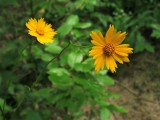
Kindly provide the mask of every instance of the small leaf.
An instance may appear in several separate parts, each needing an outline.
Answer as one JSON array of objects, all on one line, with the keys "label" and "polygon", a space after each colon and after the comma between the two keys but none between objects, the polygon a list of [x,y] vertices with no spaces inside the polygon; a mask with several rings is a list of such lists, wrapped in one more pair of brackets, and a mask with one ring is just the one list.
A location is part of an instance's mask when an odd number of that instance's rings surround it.
[{"label": "small leaf", "polygon": [[51,60],[54,56],[53,56],[49,54],[45,53],[46,54],[42,54],[41,58],[42,60],[47,62]]},{"label": "small leaf", "polygon": [[64,74],[69,75],[69,72],[64,68],[50,68],[48,72],[50,74],[57,74],[58,76],[62,76]]},{"label": "small leaf", "polygon": [[99,100],[98,99],[97,104],[101,106],[106,107],[111,104],[106,101],[102,100]]},{"label": "small leaf", "polygon": [[74,26],[77,28],[85,29],[88,28],[92,26],[92,23],[90,22],[82,22],[84,23],[79,23]]},{"label": "small leaf", "polygon": [[0,107],[3,108],[4,106],[4,112],[10,111],[12,109],[9,105],[8,106],[2,98],[0,98]]},{"label": "small leaf", "polygon": [[54,42],[50,44],[47,44],[45,50],[50,53],[56,54],[61,53],[59,52],[63,49],[61,47],[56,44],[59,44],[55,42],[57,41]]},{"label": "small leaf", "polygon": [[55,74],[51,74],[49,77],[49,79],[52,83],[56,85],[56,87],[63,89],[66,89],[64,88],[69,87],[73,85],[73,82],[69,75],[65,74],[58,76],[60,75]]},{"label": "small leaf", "polygon": [[160,24],[151,24],[152,29],[153,27],[153,31],[151,35],[151,36],[157,38],[157,39],[160,38]]},{"label": "small leaf", "polygon": [[135,47],[135,52],[141,52],[145,50],[146,50],[153,53],[155,50],[154,46],[153,46],[148,42],[145,40],[143,36],[139,33],[137,35],[137,39]]},{"label": "small leaf", "polygon": [[31,93],[31,95],[41,98],[46,98],[50,96],[51,96],[51,94],[53,90],[52,88],[42,88],[39,90],[35,91]]},{"label": "small leaf", "polygon": [[145,49],[150,52],[153,53],[155,52],[155,47],[149,43],[147,41],[145,44]]},{"label": "small leaf", "polygon": [[108,106],[109,110],[116,111],[122,113],[127,113],[128,111],[124,108],[122,106],[114,105],[110,105]]},{"label": "small leaf", "polygon": [[[36,58],[40,58],[43,53],[42,49],[39,47],[35,45],[32,47],[32,52],[35,56]],[[36,52],[35,53],[35,51],[36,51]]]},{"label": "small leaf", "polygon": [[102,75],[96,74],[94,75],[95,79],[97,79],[98,80],[100,84],[105,85],[114,85],[114,80],[112,78],[105,74],[106,75]]},{"label": "small leaf", "polygon": [[93,63],[93,59],[91,58],[89,58],[85,60],[81,63],[77,63],[75,68],[77,71],[86,72],[90,72],[92,68],[93,70],[94,66],[92,63]]},{"label": "small leaf", "polygon": [[135,43],[135,52],[142,52],[143,51],[145,47],[144,46],[145,40],[143,36],[139,33],[137,35],[136,45]]},{"label": "small leaf", "polygon": [[26,116],[25,120],[42,120],[42,118],[38,112],[34,111],[29,111]]},{"label": "small leaf", "polygon": [[73,26],[79,22],[79,17],[76,15],[72,15],[68,16],[67,20],[61,25],[57,31],[58,32],[60,36],[64,37],[66,35],[72,30]]},{"label": "small leaf", "polygon": [[111,112],[106,108],[101,108],[100,113],[100,119],[103,120],[110,120],[111,114]]},{"label": "small leaf", "polygon": [[83,55],[80,53],[73,52],[69,54],[68,57],[68,63],[72,69],[76,64],[76,63],[80,63],[83,59]]}]

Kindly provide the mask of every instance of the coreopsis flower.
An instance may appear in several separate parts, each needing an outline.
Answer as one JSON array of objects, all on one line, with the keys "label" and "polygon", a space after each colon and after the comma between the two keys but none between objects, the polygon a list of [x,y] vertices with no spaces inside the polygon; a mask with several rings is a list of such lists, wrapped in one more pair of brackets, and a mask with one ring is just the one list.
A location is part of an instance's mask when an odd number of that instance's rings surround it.
[{"label": "coreopsis flower", "polygon": [[56,30],[55,32],[53,28],[52,30],[52,26],[51,24],[47,24],[44,20],[43,18],[42,18],[38,20],[32,18],[26,23],[26,27],[29,29],[28,32],[30,35],[36,37],[39,43],[40,42],[42,44],[48,43],[52,43],[53,41],[53,37],[55,36],[56,32]]},{"label": "coreopsis flower", "polygon": [[124,63],[122,62],[129,62],[130,60],[128,58],[128,54],[132,53],[133,48],[131,48],[130,49],[129,44],[121,44],[124,40],[126,36],[127,33],[125,32],[117,32],[114,27],[115,26],[111,25],[110,26],[104,38],[101,32],[91,32],[90,37],[91,35],[92,40],[91,41],[94,45],[89,53],[90,56],[93,56],[93,59],[95,59],[94,66],[95,64],[95,69],[97,72],[101,69],[104,69],[104,64],[110,70],[111,70],[112,73],[116,72],[117,65],[116,62],[117,61],[122,64]]}]

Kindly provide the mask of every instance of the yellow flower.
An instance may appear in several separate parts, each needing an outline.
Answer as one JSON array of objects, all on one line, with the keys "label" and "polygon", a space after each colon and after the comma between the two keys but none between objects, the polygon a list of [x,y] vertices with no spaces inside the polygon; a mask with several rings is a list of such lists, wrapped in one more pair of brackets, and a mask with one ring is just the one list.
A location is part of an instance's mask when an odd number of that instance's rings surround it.
[{"label": "yellow flower", "polygon": [[118,32],[115,30],[113,25],[110,25],[110,26],[107,32],[106,31],[106,35],[104,38],[101,32],[91,32],[90,36],[91,36],[92,40],[91,42],[96,46],[93,46],[91,52],[90,50],[89,54],[91,57],[92,55],[95,60],[95,69],[98,73],[99,70],[104,68],[104,66],[105,64],[107,68],[111,70],[112,73],[116,72],[117,65],[116,62],[117,61],[122,64],[124,63],[122,62],[129,62],[128,55],[130,53],[134,53],[132,52],[133,48],[129,48],[129,44],[121,44],[125,38],[126,36],[126,32]]},{"label": "yellow flower", "polygon": [[52,26],[51,24],[47,24],[44,20],[43,18],[42,18],[38,20],[32,18],[26,23],[26,27],[29,29],[28,32],[31,36],[35,36],[40,43],[43,44],[48,43],[52,43],[53,41],[53,37],[55,36],[56,32],[56,30],[55,32],[53,28],[52,30]]}]

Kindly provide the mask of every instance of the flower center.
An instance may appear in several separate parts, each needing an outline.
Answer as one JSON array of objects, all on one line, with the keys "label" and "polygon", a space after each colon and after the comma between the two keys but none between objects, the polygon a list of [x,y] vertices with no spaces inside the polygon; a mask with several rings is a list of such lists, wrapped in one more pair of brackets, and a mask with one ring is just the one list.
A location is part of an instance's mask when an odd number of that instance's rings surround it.
[{"label": "flower center", "polygon": [[36,32],[41,36],[42,35],[44,35],[44,31],[42,30],[38,30],[37,28]]},{"label": "flower center", "polygon": [[107,43],[103,49],[103,53],[108,56],[112,55],[112,53],[113,53],[115,49],[113,45],[113,44],[108,43],[108,45]]}]

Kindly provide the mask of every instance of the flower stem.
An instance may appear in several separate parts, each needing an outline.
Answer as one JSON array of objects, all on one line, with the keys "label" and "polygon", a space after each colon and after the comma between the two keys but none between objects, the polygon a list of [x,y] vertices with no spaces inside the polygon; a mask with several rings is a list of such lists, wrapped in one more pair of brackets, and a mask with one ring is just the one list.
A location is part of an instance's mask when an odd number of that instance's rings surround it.
[{"label": "flower stem", "polygon": [[62,53],[70,46],[70,41],[67,46],[64,48],[63,49],[58,55],[54,57],[48,62],[46,64],[44,67],[44,69],[41,70],[35,81],[34,83],[33,81],[33,83],[26,94],[22,99],[14,110],[14,112],[16,112],[23,102],[25,100],[26,96],[30,95],[29,94],[32,90],[36,84],[37,83],[39,82],[41,77],[43,73],[46,69],[45,69],[47,66],[57,58],[59,58]]}]

